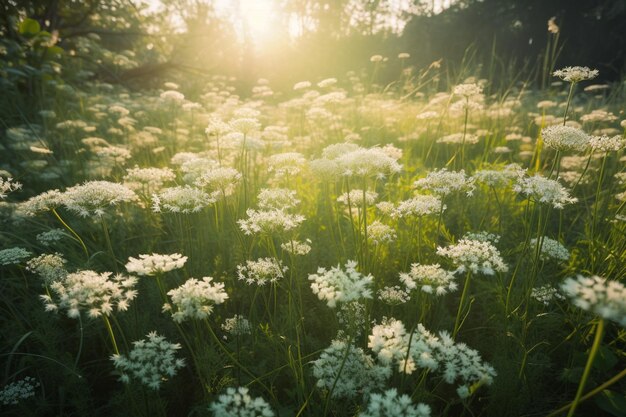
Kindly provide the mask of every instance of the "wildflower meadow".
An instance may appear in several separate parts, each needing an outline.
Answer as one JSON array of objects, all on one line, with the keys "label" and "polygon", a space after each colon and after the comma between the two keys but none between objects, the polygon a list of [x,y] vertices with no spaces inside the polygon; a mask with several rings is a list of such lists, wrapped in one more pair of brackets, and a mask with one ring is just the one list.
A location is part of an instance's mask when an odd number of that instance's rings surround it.
[{"label": "wildflower meadow", "polygon": [[[10,416],[150,416],[379,417],[626,416],[626,209],[626,83],[604,81],[594,62],[562,63],[559,22],[551,20],[544,31],[548,42],[531,78],[493,70],[467,58],[455,67],[438,60],[422,67],[411,64],[412,48],[395,53],[373,49],[348,72],[304,77],[275,89],[273,79],[259,79],[245,89],[231,73],[194,76],[174,72],[140,88],[95,74],[98,65],[131,70],[139,59],[132,49],[119,53],[93,31],[57,41],[40,20],[24,15],[13,23],[22,44],[0,40],[2,90],[7,100],[0,130],[0,414]],[[94,61],[74,59],[82,51]]]}]

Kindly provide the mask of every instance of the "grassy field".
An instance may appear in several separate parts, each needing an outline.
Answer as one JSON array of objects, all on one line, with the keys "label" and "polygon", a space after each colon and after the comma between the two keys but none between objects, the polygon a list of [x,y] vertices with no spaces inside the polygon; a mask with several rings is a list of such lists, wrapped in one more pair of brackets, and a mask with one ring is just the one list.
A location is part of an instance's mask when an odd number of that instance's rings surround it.
[{"label": "grassy field", "polygon": [[79,87],[57,81],[41,83],[44,106],[34,120],[7,127],[1,150],[0,211],[1,404],[2,415],[72,416],[520,416],[625,415],[624,374],[626,291],[622,283],[626,274],[626,188],[623,84],[593,85],[596,71],[578,67],[555,72],[550,86],[540,90],[518,81],[499,82],[497,87],[468,73],[452,77],[436,63],[422,70],[406,68],[391,85],[377,84],[383,57],[374,55],[364,71],[328,79],[299,82],[291,91],[272,91],[271,81],[261,80],[246,99],[236,95],[230,79],[218,76],[205,85],[165,83],[160,90],[138,92],[95,81]]}]

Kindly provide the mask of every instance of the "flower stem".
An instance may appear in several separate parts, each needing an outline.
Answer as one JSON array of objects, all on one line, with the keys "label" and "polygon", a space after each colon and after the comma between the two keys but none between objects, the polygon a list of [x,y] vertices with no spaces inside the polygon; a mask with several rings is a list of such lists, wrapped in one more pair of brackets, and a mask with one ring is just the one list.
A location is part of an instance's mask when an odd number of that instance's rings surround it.
[{"label": "flower stem", "polygon": [[104,322],[112,342],[115,354],[119,355],[120,354],[116,341],[113,331],[113,330],[107,315],[103,315]]},{"label": "flower stem", "polygon": [[471,275],[471,271],[468,271],[467,275],[465,280],[464,287],[461,297],[457,313],[453,332],[452,337],[455,338],[457,334],[460,327],[461,317],[466,297],[469,287]]},{"label": "flower stem", "polygon": [[579,384],[579,386],[575,398],[570,407],[567,417],[571,417],[574,416],[575,411],[581,399],[584,388],[589,375],[596,355],[599,349],[602,339],[604,331],[604,319],[599,319],[598,323],[596,327],[596,332],[593,344],[591,348],[585,368]]}]

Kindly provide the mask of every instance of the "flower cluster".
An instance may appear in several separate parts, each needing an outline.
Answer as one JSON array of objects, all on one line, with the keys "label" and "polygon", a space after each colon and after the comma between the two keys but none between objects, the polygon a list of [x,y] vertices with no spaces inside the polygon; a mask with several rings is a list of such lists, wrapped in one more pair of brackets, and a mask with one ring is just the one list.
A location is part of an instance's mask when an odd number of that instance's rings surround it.
[{"label": "flower cluster", "polygon": [[384,149],[378,148],[357,148],[357,149],[347,153],[342,154],[335,159],[340,167],[341,173],[346,176],[373,177],[381,179],[385,178],[390,175],[400,172],[402,167],[395,158],[386,153]]},{"label": "flower cluster", "polygon": [[152,208],[154,212],[160,212],[164,211],[176,213],[195,213],[200,211],[209,205],[215,203],[216,200],[200,189],[186,185],[182,187],[178,186],[164,189],[159,193],[153,194],[152,199],[154,204]]},{"label": "flower cluster", "polygon": [[[200,281],[192,277],[178,288],[170,290],[167,294],[171,297],[175,309],[172,313],[173,320],[179,323],[189,319],[203,319],[208,317],[213,310],[213,305],[221,304],[229,297],[225,291],[223,283],[218,283],[212,284],[213,277],[205,277]],[[174,309],[170,303],[164,305],[163,311],[171,311]]]},{"label": "flower cluster", "polygon": [[369,397],[366,410],[360,413],[358,417],[430,417],[431,413],[430,407],[422,403],[414,405],[410,397],[406,394],[400,395],[394,387],[386,391],[382,394],[372,393]]},{"label": "flower cluster", "polygon": [[12,178],[8,178],[4,179],[5,178],[0,177],[0,199],[2,199],[6,198],[8,193],[12,192],[21,188],[22,184],[18,182],[14,182]]},{"label": "flower cluster", "polygon": [[544,285],[544,286],[533,288],[531,292],[531,297],[547,306],[554,300],[562,300],[565,298],[558,290],[558,289],[550,285]]},{"label": "flower cluster", "polygon": [[137,196],[131,189],[124,185],[106,181],[91,181],[83,184],[68,188],[62,195],[62,202],[65,208],[76,213],[82,217],[86,217],[93,216],[100,217],[105,214],[105,209],[123,202],[131,202],[136,200]]},{"label": "flower cluster", "polygon": [[609,319],[618,323],[622,326],[626,328],[626,287],[620,282],[597,276],[586,277],[578,275],[576,279],[572,278],[568,278],[561,284],[561,290],[566,296],[570,298],[574,305],[580,308],[594,313],[605,319]]},{"label": "flower cluster", "polygon": [[488,169],[479,170],[474,173],[472,177],[478,182],[494,188],[508,186],[518,177],[523,168],[516,164],[510,164],[500,170]]},{"label": "flower cluster", "polygon": [[375,245],[389,244],[395,241],[397,237],[396,232],[393,228],[389,226],[384,224],[377,220],[368,225],[368,241]]},{"label": "flower cluster", "polygon": [[274,413],[267,402],[261,397],[251,397],[249,393],[249,389],[245,387],[239,387],[237,388],[227,388],[226,393],[219,396],[217,401],[212,402],[209,406],[209,410],[212,412],[214,417],[230,417],[234,416],[243,417],[273,417]]},{"label": "flower cluster", "polygon": [[349,192],[343,194],[337,198],[338,202],[343,204],[348,205],[359,208],[363,206],[363,204],[370,206],[375,203],[378,196],[377,192],[369,191],[364,192],[360,189],[354,189]]},{"label": "flower cluster", "polygon": [[67,310],[68,318],[79,318],[81,310],[86,310],[89,317],[94,318],[104,315],[110,315],[115,307],[119,311],[128,310],[129,304],[137,295],[135,288],[137,281],[137,277],[129,277],[118,274],[111,277],[112,272],[99,273],[89,270],[85,270],[68,274],[64,279],[55,281],[50,284],[51,295],[40,295],[45,304],[47,311]]},{"label": "flower cluster", "polygon": [[275,189],[262,189],[258,195],[258,206],[263,210],[277,210],[281,209],[285,210],[296,207],[300,202],[300,200],[296,198],[296,192],[288,189],[277,188]]},{"label": "flower cluster", "polygon": [[127,170],[127,174],[124,177],[124,184],[129,188],[135,191],[141,191],[147,194],[152,193],[162,188],[162,187],[165,182],[173,181],[175,178],[174,172],[169,168],[140,168],[136,167]]},{"label": "flower cluster", "polygon": [[301,241],[293,240],[288,241],[281,244],[281,249],[293,255],[304,255],[308,254],[311,250],[311,240],[306,238],[306,241],[302,242]]},{"label": "flower cluster", "polygon": [[559,151],[564,151],[571,150],[581,152],[586,150],[590,143],[590,136],[580,129],[571,126],[556,125],[552,126],[548,126],[541,131],[542,138],[546,146]]},{"label": "flower cluster", "polygon": [[588,67],[574,66],[569,66],[562,69],[553,72],[553,76],[558,77],[565,81],[575,83],[586,80],[591,80],[598,76],[599,72],[597,69],[592,70]]},{"label": "flower cluster", "polygon": [[16,405],[21,401],[35,396],[35,390],[40,384],[33,378],[28,376],[20,380],[11,383],[5,386],[0,392],[0,403],[4,405]]},{"label": "flower cluster", "polygon": [[49,285],[54,282],[63,280],[67,276],[68,272],[65,267],[66,261],[61,254],[55,253],[57,254],[43,254],[29,260],[26,267],[27,270],[36,274],[40,277],[45,285]]},{"label": "flower cluster", "polygon": [[36,236],[37,241],[41,244],[45,246],[50,246],[68,236],[63,229],[55,228],[44,232],[40,233]]},{"label": "flower cluster", "polygon": [[464,84],[460,84],[455,86],[453,92],[456,95],[461,95],[465,97],[470,97],[478,95],[482,93],[482,88],[478,85],[474,83],[466,83]]},{"label": "flower cluster", "polygon": [[302,154],[294,152],[275,154],[269,157],[268,162],[268,171],[273,173],[278,177],[293,176],[299,174],[306,161],[306,160]]},{"label": "flower cluster", "polygon": [[616,152],[622,149],[626,148],[626,138],[619,135],[617,135],[610,137],[605,135],[601,136],[592,136],[589,141],[589,145],[594,151],[607,152],[615,151]]},{"label": "flower cluster", "polygon": [[463,170],[459,171],[449,171],[445,168],[429,172],[428,175],[424,178],[419,179],[414,182],[414,187],[429,190],[439,196],[444,197],[454,192],[465,191],[467,196],[471,196],[475,189],[474,180],[472,177],[468,177]]},{"label": "flower cluster", "polygon": [[248,284],[264,285],[267,283],[274,283],[284,277],[284,273],[289,269],[280,262],[282,261],[277,261],[273,258],[261,258],[254,261],[248,260],[245,264],[237,266],[237,272],[239,280],[244,280]]},{"label": "flower cluster", "polygon": [[163,381],[168,377],[174,377],[179,369],[186,365],[184,359],[177,359],[175,356],[177,351],[181,349],[181,345],[168,342],[164,337],[159,335],[154,331],[147,334],[147,338],[133,342],[133,348],[128,356],[121,354],[115,354],[110,357],[114,364],[115,368],[121,373],[120,380],[125,383],[130,383],[131,377],[138,379],[144,384],[153,389],[159,389]]},{"label": "flower cluster", "polygon": [[[570,256],[569,252],[561,243],[556,240],[544,236],[541,240],[540,257],[541,260],[545,260],[552,259],[559,261],[565,261],[569,260]],[[530,243],[531,247],[536,248],[537,244],[537,239],[533,238]]]},{"label": "flower cluster", "polygon": [[333,340],[330,346],[325,349],[317,360],[313,361],[313,374],[317,382],[317,387],[328,392],[331,398],[354,398],[360,393],[366,394],[372,391],[382,388],[391,374],[391,370],[385,366],[376,365],[372,357],[366,354],[363,350],[341,340]]},{"label": "flower cluster", "polygon": [[400,280],[405,286],[408,292],[418,288],[422,291],[428,294],[434,294],[438,296],[444,295],[450,292],[456,291],[458,287],[453,273],[445,270],[438,264],[428,265],[412,264],[409,273],[400,273]]},{"label": "flower cluster", "polygon": [[497,272],[505,272],[509,269],[501,257],[497,248],[487,241],[483,241],[467,239],[462,239],[456,244],[446,248],[438,247],[437,252],[438,255],[450,258],[457,267],[457,272],[463,272],[470,271],[473,273],[482,273],[488,275],[493,275]]},{"label": "flower cluster", "polygon": [[21,263],[24,259],[29,258],[32,254],[27,250],[19,247],[11,248],[0,250],[0,265],[8,265]]},{"label": "flower cluster", "polygon": [[410,199],[400,202],[396,208],[391,213],[392,217],[399,218],[403,218],[411,216],[416,216],[418,217],[439,212],[445,210],[446,206],[442,204],[441,199],[435,196],[429,195],[417,195]]},{"label": "flower cluster", "polygon": [[235,314],[233,317],[225,319],[224,323],[221,326],[222,330],[234,336],[241,336],[245,335],[250,334],[252,330],[249,320],[241,315]]},{"label": "flower cluster", "polygon": [[129,273],[134,273],[141,276],[152,276],[173,270],[182,268],[186,262],[188,258],[177,253],[167,255],[152,253],[154,254],[142,254],[137,258],[130,257],[125,267]]},{"label": "flower cluster", "polygon": [[571,204],[578,201],[576,197],[571,197],[569,193],[558,181],[549,179],[537,174],[531,177],[528,177],[520,175],[513,187],[514,191],[527,196],[537,202],[550,204],[557,209],[562,209],[567,204]]},{"label": "flower cluster", "polygon": [[388,305],[398,305],[403,304],[410,300],[410,296],[409,292],[400,286],[396,285],[397,286],[387,286],[382,288],[378,290],[377,295],[379,299],[384,303]]},{"label": "flower cluster", "polygon": [[373,276],[369,275],[363,275],[356,270],[357,263],[354,261],[348,261],[345,266],[345,271],[338,266],[327,270],[324,268],[319,268],[316,274],[309,274],[308,279],[312,281],[311,286],[313,293],[317,295],[320,300],[326,301],[329,307],[334,308],[338,302],[348,302],[358,300],[362,298],[372,298],[372,291],[370,287],[373,281]]},{"label": "flower cluster", "polygon": [[461,343],[455,343],[446,332],[440,332],[438,337],[430,333],[420,322],[412,334],[407,332],[402,321],[391,319],[372,327],[372,332],[368,339],[368,345],[377,355],[379,361],[386,365],[396,364],[399,372],[410,374],[419,367],[428,369],[439,374],[446,383],[452,384],[459,379],[460,383],[457,392],[461,398],[471,395],[470,386],[486,384],[490,386],[496,374],[495,370],[488,364],[483,362],[478,352]]},{"label": "flower cluster", "polygon": [[263,234],[280,234],[297,228],[305,219],[303,215],[292,214],[288,213],[281,209],[267,210],[259,210],[249,209],[245,212],[248,218],[238,220],[239,227],[246,235]]}]

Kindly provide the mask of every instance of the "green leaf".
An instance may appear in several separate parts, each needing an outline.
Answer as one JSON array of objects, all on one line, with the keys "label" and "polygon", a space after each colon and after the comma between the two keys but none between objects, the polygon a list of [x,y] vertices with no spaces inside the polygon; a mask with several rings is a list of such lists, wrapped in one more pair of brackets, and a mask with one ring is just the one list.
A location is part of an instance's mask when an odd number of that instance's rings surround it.
[{"label": "green leaf", "polygon": [[41,29],[40,25],[36,20],[28,18],[26,18],[20,23],[19,28],[19,33],[23,35],[36,35]]},{"label": "green leaf", "polygon": [[609,390],[605,390],[600,393],[601,394],[596,396],[594,400],[598,407],[614,416],[620,417],[624,417],[624,410],[626,410],[626,397],[622,394],[617,393]]},{"label": "green leaf", "polygon": [[609,347],[605,346],[601,346],[596,357],[594,362],[593,367],[604,373],[609,371],[617,364],[618,360],[617,356],[613,352]]}]

